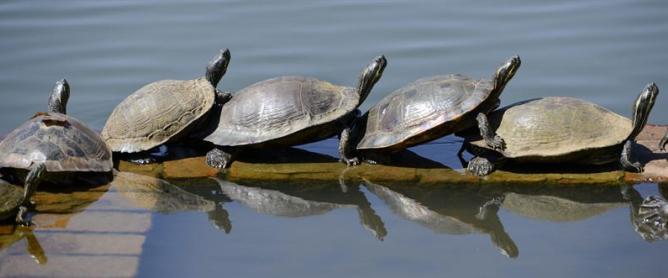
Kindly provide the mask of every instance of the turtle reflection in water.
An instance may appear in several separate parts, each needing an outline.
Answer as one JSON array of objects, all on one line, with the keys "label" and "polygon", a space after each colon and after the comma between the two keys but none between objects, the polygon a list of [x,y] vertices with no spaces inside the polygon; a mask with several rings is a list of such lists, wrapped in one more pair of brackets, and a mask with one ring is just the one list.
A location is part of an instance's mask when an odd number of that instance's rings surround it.
[{"label": "turtle reflection in water", "polygon": [[427,190],[423,187],[418,187],[414,185],[403,185],[383,186],[365,180],[367,188],[386,203],[394,212],[402,217],[417,223],[437,233],[459,235],[477,233],[489,234],[493,243],[503,255],[513,258],[517,257],[519,253],[518,247],[506,232],[497,214],[500,205],[503,200],[503,195],[493,194],[489,196],[478,193],[477,189],[466,187],[457,187],[443,186],[431,188]]},{"label": "turtle reflection in water", "polygon": [[[548,97],[520,102],[498,110],[489,115],[490,124],[498,135],[504,139],[507,148],[502,150],[490,148],[485,140],[481,139],[474,130],[467,132],[466,141],[459,153],[460,158],[471,173],[481,176],[491,173],[495,166],[488,158],[500,155],[500,161],[512,161],[522,163],[562,163],[582,165],[601,165],[617,162],[627,171],[642,172],[643,166],[638,162],[632,162],[631,155],[632,146],[636,137],[645,126],[659,91],[655,83],[650,83],[638,96],[633,107],[633,118],[629,119],[595,104],[575,98],[565,97]],[[461,156],[465,147],[477,156],[466,164]]]},{"label": "turtle reflection in water", "polygon": [[255,185],[249,186],[241,185],[215,177],[214,179],[219,183],[222,192],[233,200],[264,214],[287,217],[300,217],[324,214],[338,208],[355,208],[358,212],[361,224],[379,240],[383,240],[387,233],[383,221],[371,207],[370,203],[359,189],[359,187],[351,188],[343,192],[338,184],[294,186],[284,184],[276,185]]},{"label": "turtle reflection in water", "polygon": [[196,211],[207,212],[210,220],[217,229],[223,229],[228,234],[231,228],[229,218],[229,214],[218,204],[201,196],[186,191],[164,180],[147,176],[126,172],[117,172],[112,184],[113,188],[122,194],[127,199],[131,201],[135,206],[145,208],[149,210],[165,214],[186,211]]},{"label": "turtle reflection in water", "polygon": [[658,240],[668,240],[668,202],[662,197],[652,195],[643,199],[640,193],[631,186],[624,186],[622,189],[622,193],[627,200],[631,203],[631,221],[636,232],[645,240],[650,242]]},{"label": "turtle reflection in water", "polygon": [[504,200],[502,206],[504,209],[524,217],[545,220],[555,222],[561,222],[578,221],[590,218],[603,213],[612,209],[626,206],[626,202],[620,193],[618,187],[614,186],[577,186],[573,187],[553,186],[527,186],[520,185],[516,186],[506,186],[493,190],[499,190],[499,194],[504,194]]},{"label": "turtle reflection in water", "polygon": [[26,250],[38,264],[43,265],[47,263],[47,257],[37,238],[34,235],[31,227],[18,226],[12,225],[4,225],[0,227],[0,251],[5,250],[9,248],[15,243],[25,239],[27,244],[26,245]]},{"label": "turtle reflection in water", "polygon": [[[38,264],[45,264],[47,260],[44,251],[29,227],[17,226],[12,223],[8,223],[8,224],[0,226],[0,251],[8,248],[16,242],[26,238],[27,244],[27,250]],[[25,190],[19,186],[10,184],[1,179],[0,180],[0,221],[3,222],[8,219],[12,219],[16,216],[20,206],[23,204]]]}]

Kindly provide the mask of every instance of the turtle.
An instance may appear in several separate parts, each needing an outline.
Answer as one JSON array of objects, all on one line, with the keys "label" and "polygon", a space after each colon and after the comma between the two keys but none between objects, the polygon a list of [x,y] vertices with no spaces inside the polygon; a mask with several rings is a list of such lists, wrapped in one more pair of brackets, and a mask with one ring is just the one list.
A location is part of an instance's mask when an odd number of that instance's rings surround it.
[{"label": "turtle", "polygon": [[217,128],[203,140],[213,143],[216,147],[207,153],[207,164],[216,168],[228,168],[234,156],[245,148],[288,147],[317,141],[341,134],[340,144],[345,144],[352,120],[359,115],[358,107],[367,97],[375,84],[381,77],[387,62],[385,56],[381,55],[373,59],[362,71],[356,88],[340,86],[311,77],[299,76],[282,76],[258,82],[239,91],[227,104],[222,107]]},{"label": "turtle", "polygon": [[[11,184],[1,179],[0,180],[0,221],[3,221],[13,217],[17,217],[17,222],[20,222],[20,218],[18,218],[18,214],[22,206],[22,205],[26,203],[26,195],[29,191],[25,190],[20,186]],[[21,214],[25,212],[22,211]]]},{"label": "turtle", "polygon": [[112,153],[100,136],[94,131],[78,120],[65,114],[70,92],[69,83],[64,79],[57,82],[49,99],[48,112],[38,112],[29,120],[11,132],[0,144],[0,173],[14,183],[24,183],[24,192],[17,220],[20,224],[30,224],[24,218],[31,195],[42,181],[49,181],[56,184],[71,182],[76,182],[91,175],[108,179],[113,170]]},{"label": "turtle", "polygon": [[498,68],[491,80],[482,79],[478,80],[459,74],[440,75],[419,79],[389,94],[362,116],[356,120],[351,135],[354,143],[344,146],[343,151],[347,156],[360,157],[373,164],[389,162],[388,155],[419,144],[425,143],[474,126],[477,121],[482,137],[486,139],[487,144],[495,149],[503,149],[503,140],[488,129],[486,114],[498,107],[500,103],[499,96],[521,65],[520,56],[513,56]]},{"label": "turtle", "polygon": [[631,162],[631,149],[636,137],[644,127],[646,123],[659,91],[655,83],[650,83],[641,92],[634,103],[632,119],[626,118],[598,105],[581,99],[570,97],[547,97],[528,100],[509,105],[494,112],[489,115],[490,125],[505,141],[506,146],[505,150],[493,150],[477,136],[468,136],[459,152],[460,160],[463,150],[467,149],[477,156],[468,162],[468,171],[479,176],[487,175],[494,169],[494,165],[489,159],[491,155],[500,155],[499,162],[512,161],[523,163],[565,163],[575,165],[603,165],[618,161],[626,171],[642,172],[643,168],[639,162]]},{"label": "turtle", "polygon": [[182,140],[202,129],[205,129],[210,113],[215,104],[222,105],[231,98],[231,94],[217,90],[216,86],[225,74],[231,57],[229,49],[222,49],[209,63],[206,69],[205,76],[191,80],[162,80],[145,85],[122,101],[113,111],[107,121],[101,133],[102,137],[109,146],[113,152],[132,154],[129,160],[136,163],[142,164],[155,162],[157,157],[149,155],[151,150],[166,143]]}]

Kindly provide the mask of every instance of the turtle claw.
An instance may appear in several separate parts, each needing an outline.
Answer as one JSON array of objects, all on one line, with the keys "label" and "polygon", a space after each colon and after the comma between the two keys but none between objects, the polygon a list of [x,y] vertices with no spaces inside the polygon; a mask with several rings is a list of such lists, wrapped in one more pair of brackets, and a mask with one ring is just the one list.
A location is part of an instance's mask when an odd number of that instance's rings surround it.
[{"label": "turtle claw", "polygon": [[365,162],[371,165],[375,165],[379,164],[376,160],[366,159]]},{"label": "turtle claw", "polygon": [[130,159],[129,161],[135,164],[142,165],[155,163],[156,161],[156,159],[152,157],[147,157],[143,158],[138,158]]},{"label": "turtle claw", "polygon": [[346,163],[346,165],[350,167],[351,166],[356,166],[360,164],[360,162],[358,158],[356,157],[352,158],[344,158],[340,159],[340,161]]},{"label": "turtle claw", "polygon": [[644,171],[644,167],[638,162],[636,162],[632,164],[632,166],[633,170],[637,173],[640,173]]},{"label": "turtle claw", "polygon": [[494,166],[488,159],[480,157],[475,157],[468,162],[467,171],[477,176],[485,176],[489,174],[494,171]]},{"label": "turtle claw", "polygon": [[206,158],[207,164],[211,167],[221,169],[228,168],[231,162],[232,158],[231,154],[230,154],[219,149],[213,149],[207,153]]},{"label": "turtle claw", "polygon": [[486,142],[489,146],[495,150],[500,151],[506,150],[505,149],[506,145],[505,142],[500,136],[496,135],[491,140],[487,140],[487,142]]},{"label": "turtle claw", "polygon": [[644,167],[638,162],[634,162],[636,163],[624,163],[624,170],[631,172],[637,173],[641,173],[644,171]]}]

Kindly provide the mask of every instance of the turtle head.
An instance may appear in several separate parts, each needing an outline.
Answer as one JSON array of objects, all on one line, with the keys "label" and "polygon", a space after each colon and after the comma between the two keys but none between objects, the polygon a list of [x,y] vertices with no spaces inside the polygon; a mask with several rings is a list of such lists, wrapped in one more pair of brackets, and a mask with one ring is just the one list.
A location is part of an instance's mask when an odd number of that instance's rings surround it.
[{"label": "turtle head", "polygon": [[633,107],[633,130],[627,139],[633,140],[640,132],[644,127],[648,121],[649,115],[654,105],[657,95],[658,97],[659,89],[655,83],[649,83],[639,95],[636,100]]},{"label": "turtle head", "polygon": [[227,48],[220,51],[209,63],[206,69],[206,79],[211,83],[213,87],[216,87],[219,82],[225,74],[231,57],[230,52]]},{"label": "turtle head", "polygon": [[521,64],[520,57],[516,55],[507,60],[504,64],[499,67],[496,72],[494,77],[495,91],[501,92],[505,86],[513,77],[515,73],[519,68]]},{"label": "turtle head", "polygon": [[387,61],[384,55],[379,56],[374,58],[364,69],[360,75],[358,83],[358,92],[360,95],[360,100],[358,105],[364,102],[364,101],[371,91],[376,82],[379,81],[387,64]]},{"label": "turtle head", "polygon": [[66,106],[69,98],[70,92],[70,87],[66,79],[61,80],[56,82],[56,84],[49,98],[48,105],[48,111],[51,112],[66,114]]}]

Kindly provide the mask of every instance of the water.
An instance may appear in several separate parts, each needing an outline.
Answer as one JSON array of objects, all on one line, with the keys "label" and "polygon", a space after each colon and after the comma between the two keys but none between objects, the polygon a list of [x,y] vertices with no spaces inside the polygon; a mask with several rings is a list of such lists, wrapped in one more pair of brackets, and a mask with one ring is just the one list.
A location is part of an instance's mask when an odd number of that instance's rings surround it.
[{"label": "water", "polygon": [[[477,77],[489,77],[501,62],[518,53],[524,64],[503,93],[502,104],[549,95],[577,96],[600,104],[628,117],[633,100],[647,82],[656,82],[660,88],[668,86],[668,20],[665,15],[668,5],[665,1],[526,1],[384,1],[167,1],[3,1],[0,5],[0,83],[2,91],[0,134],[6,134],[35,113],[45,109],[48,94],[57,79],[68,78],[73,89],[67,112],[99,130],[116,104],[144,84],[157,79],[187,79],[202,75],[207,61],[222,47],[232,51],[231,67],[218,88],[235,91],[262,79],[289,74],[309,75],[341,84],[353,85],[362,67],[376,55],[385,54],[389,60],[385,74],[361,108],[365,110],[392,91],[420,77],[448,73],[462,73]],[[625,277],[666,272],[660,256],[666,252],[666,242],[645,243],[631,228],[628,203],[579,221],[554,222],[521,216],[502,207],[497,215],[520,251],[514,260],[499,254],[486,233],[475,232],[462,235],[442,234],[397,215],[365,186],[361,190],[383,221],[389,234],[381,241],[360,225],[355,208],[345,207],[309,217],[279,217],[256,212],[235,201],[224,204],[234,223],[232,233],[225,234],[213,228],[201,213],[153,214],[137,270],[142,277],[160,274],[272,276],[437,276],[491,276],[496,273],[506,276],[610,276]],[[666,98],[661,94],[649,121],[664,124]],[[454,168],[448,151],[444,158],[420,146],[417,152]],[[313,151],[335,154],[332,147],[323,143],[308,147]],[[656,193],[653,184],[638,188],[645,195]]]}]

